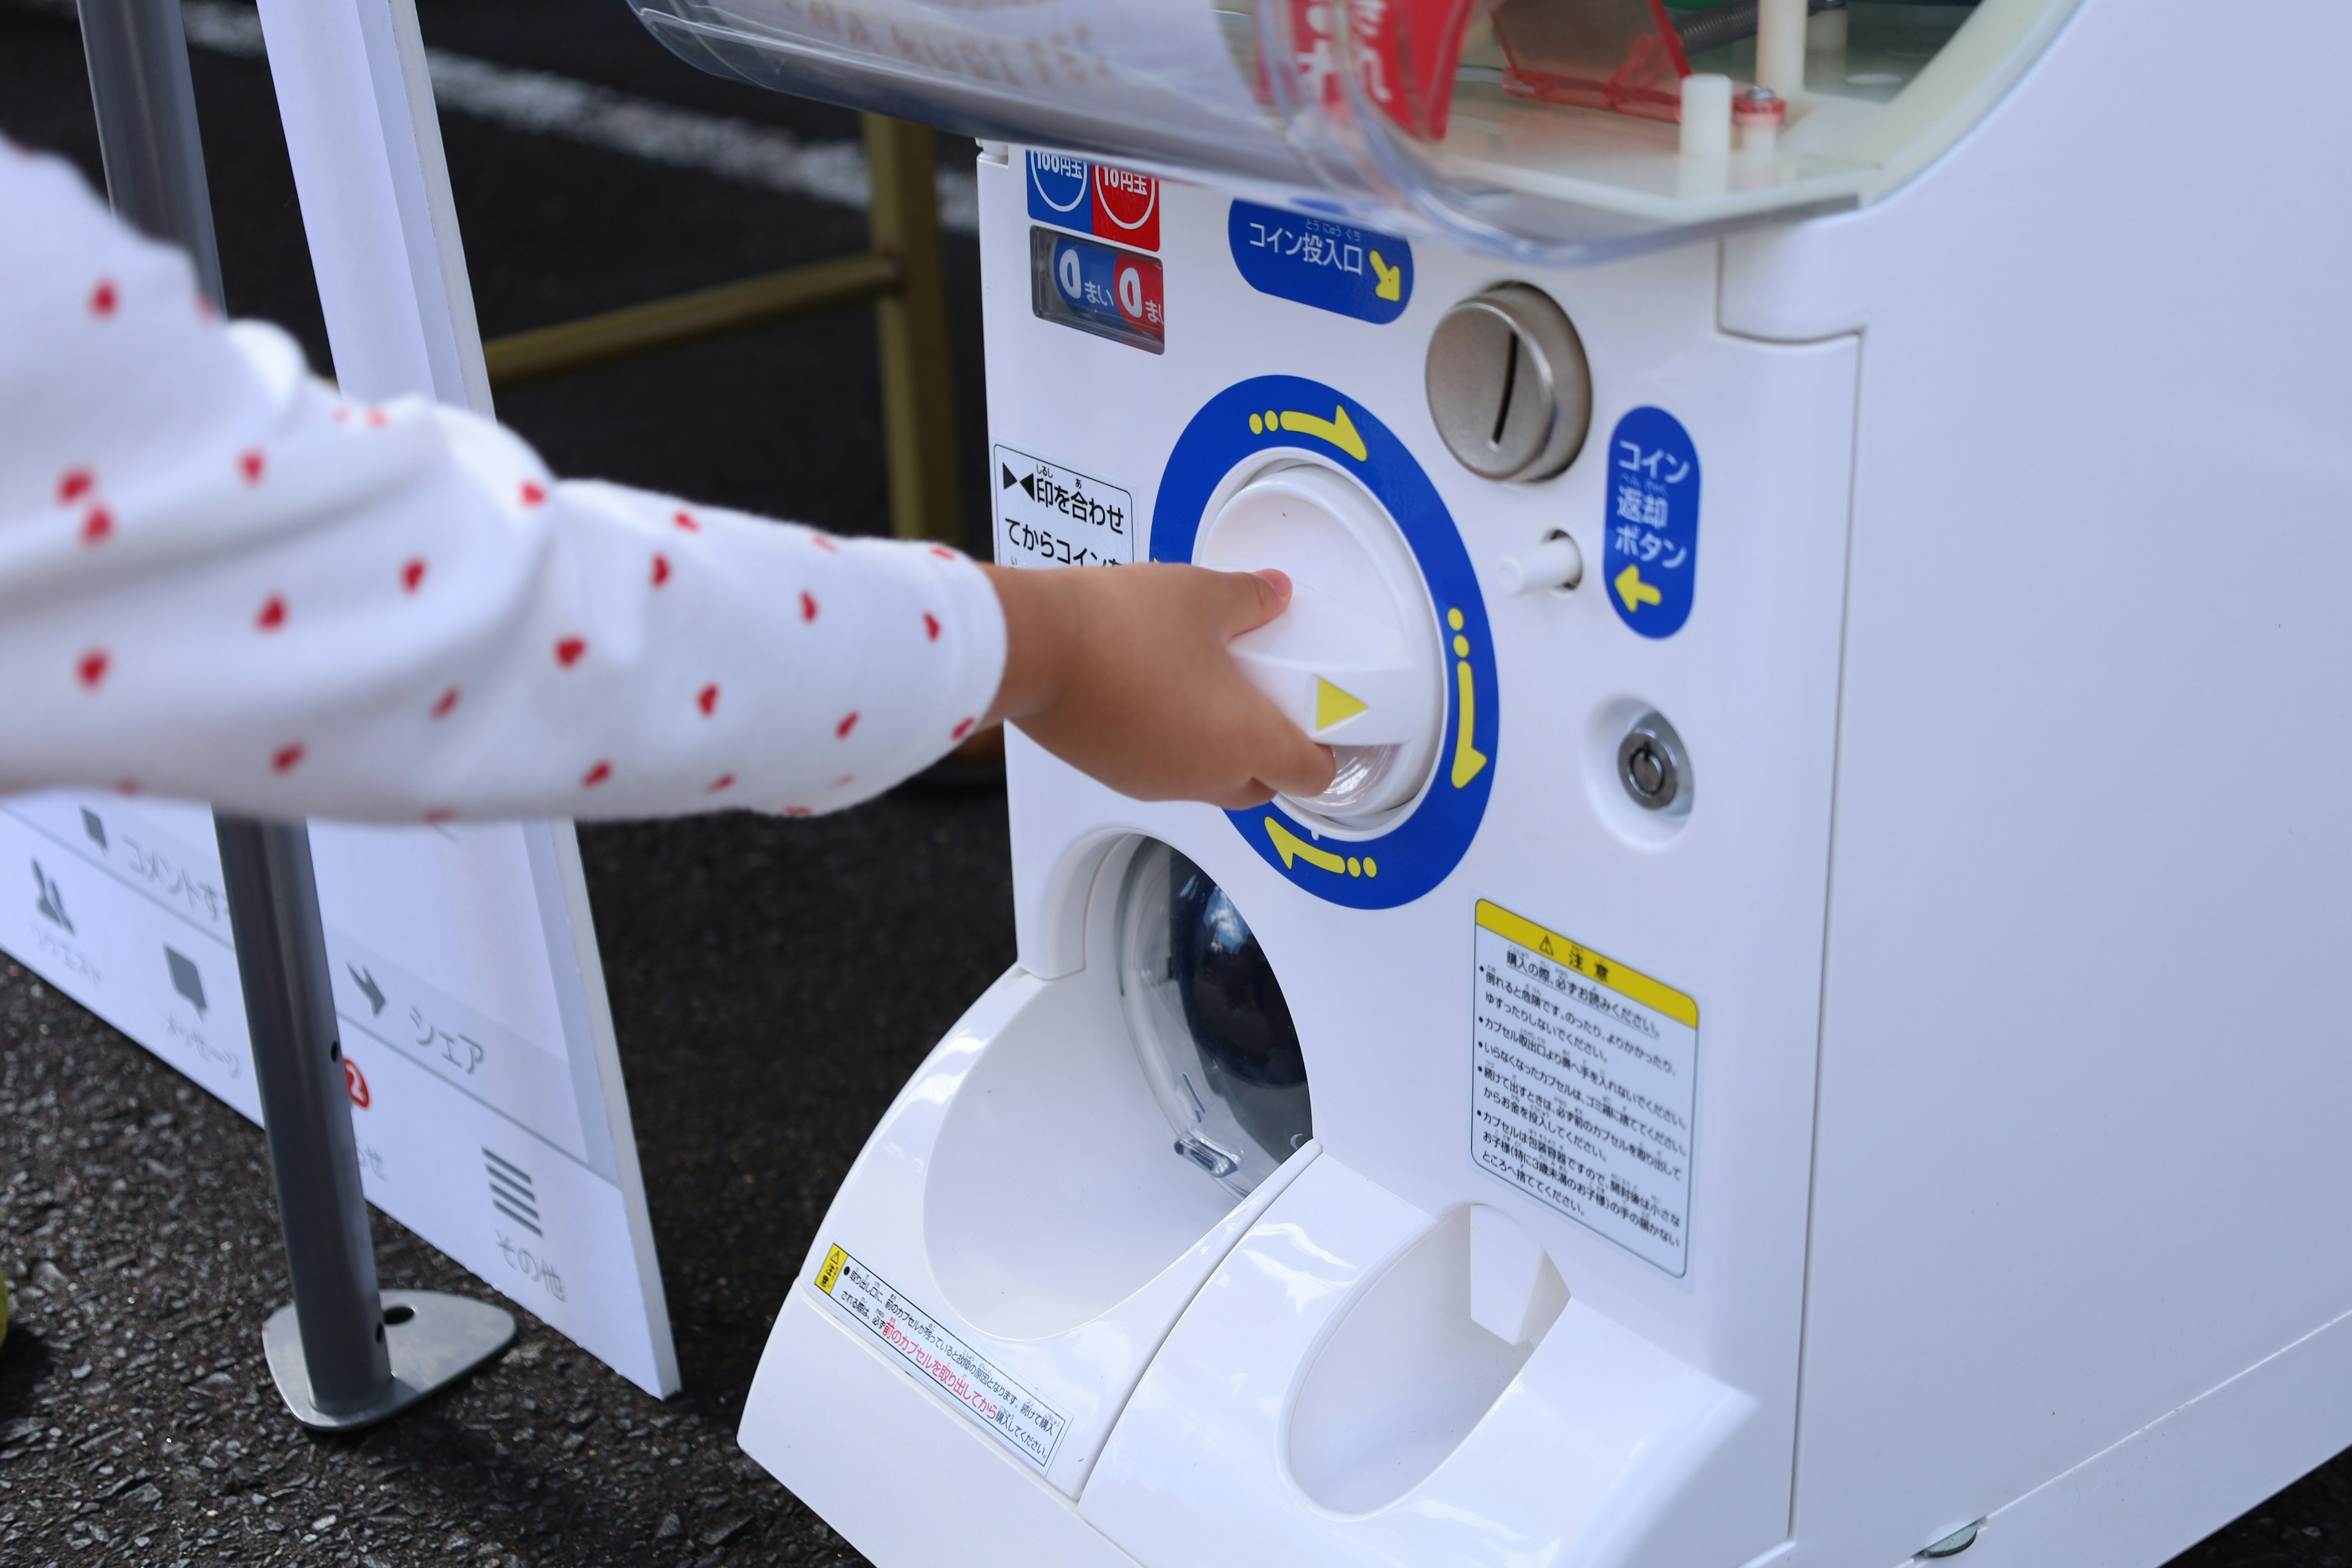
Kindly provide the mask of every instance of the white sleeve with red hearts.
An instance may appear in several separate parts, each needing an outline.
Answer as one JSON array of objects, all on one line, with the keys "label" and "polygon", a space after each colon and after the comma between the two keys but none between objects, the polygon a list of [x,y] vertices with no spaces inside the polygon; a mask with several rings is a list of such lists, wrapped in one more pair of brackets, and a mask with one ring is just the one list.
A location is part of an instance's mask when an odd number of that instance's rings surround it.
[{"label": "white sleeve with red hearts", "polygon": [[740,805],[797,814],[834,809],[873,795],[940,757],[971,729],[992,699],[1004,656],[1003,613],[982,572],[942,548],[845,538],[603,483],[553,480],[529,447],[488,420],[412,398],[373,407],[343,403],[275,328],[212,320],[183,257],[116,224],[65,163],[0,146],[0,790],[88,784],[207,800],[246,813],[378,820],[656,815]]}]

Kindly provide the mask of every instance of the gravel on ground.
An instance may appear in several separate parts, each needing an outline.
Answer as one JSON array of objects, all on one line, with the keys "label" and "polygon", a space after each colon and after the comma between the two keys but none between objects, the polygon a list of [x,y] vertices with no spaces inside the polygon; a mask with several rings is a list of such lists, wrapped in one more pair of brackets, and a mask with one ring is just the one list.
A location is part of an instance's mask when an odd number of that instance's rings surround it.
[{"label": "gravel on ground", "polygon": [[[738,1449],[732,1436],[766,1331],[863,1136],[919,1058],[1012,956],[1002,795],[908,790],[843,817],[790,824],[746,816],[587,830],[583,839],[683,1379],[681,1394],[657,1402],[509,1302],[523,1327],[515,1349],[445,1394],[359,1436],[305,1433],[278,1403],[261,1357],[260,1322],[287,1299],[283,1257],[261,1131],[16,964],[0,961],[0,1259],[15,1286],[14,1321],[0,1356],[0,1563],[479,1564],[854,1563],[863,1560]],[[379,1214],[378,1260],[384,1285],[490,1295],[480,1281]],[[871,967],[889,931],[922,931],[922,963]]]}]

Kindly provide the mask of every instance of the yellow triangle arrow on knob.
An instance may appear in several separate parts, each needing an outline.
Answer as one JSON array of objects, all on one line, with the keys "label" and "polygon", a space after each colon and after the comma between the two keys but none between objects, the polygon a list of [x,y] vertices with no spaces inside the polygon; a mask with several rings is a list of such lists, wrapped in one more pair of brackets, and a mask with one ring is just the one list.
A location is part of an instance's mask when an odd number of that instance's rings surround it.
[{"label": "yellow triangle arrow on knob", "polygon": [[1318,677],[1315,705],[1315,729],[1318,733],[1367,710],[1370,705],[1321,677]]}]

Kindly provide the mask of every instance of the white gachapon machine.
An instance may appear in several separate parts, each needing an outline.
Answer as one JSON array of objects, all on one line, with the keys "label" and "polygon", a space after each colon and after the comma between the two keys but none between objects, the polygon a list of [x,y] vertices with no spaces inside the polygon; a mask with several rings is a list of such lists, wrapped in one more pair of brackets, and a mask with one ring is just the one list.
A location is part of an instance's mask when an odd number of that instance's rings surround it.
[{"label": "white gachapon machine", "polygon": [[710,68],[978,134],[998,558],[1039,565],[1170,560],[1289,571],[1294,609],[1235,646],[1247,672],[1342,760],[1329,794],[1238,813],[1127,801],[1012,739],[1019,962],[940,1046],[874,1132],[778,1320],[742,1424],[743,1447],[884,1568],[1492,1564],[1492,1568],[1872,1568],[1965,1552],[1982,1563],[2155,1565],[2352,1440],[2352,1032],[2342,979],[2352,943],[2352,325],[2335,62],[2352,57],[2352,16],[2319,0],[2229,13],[2181,0],[1761,1],[1677,9],[1637,0],[634,0],[657,36]]}]

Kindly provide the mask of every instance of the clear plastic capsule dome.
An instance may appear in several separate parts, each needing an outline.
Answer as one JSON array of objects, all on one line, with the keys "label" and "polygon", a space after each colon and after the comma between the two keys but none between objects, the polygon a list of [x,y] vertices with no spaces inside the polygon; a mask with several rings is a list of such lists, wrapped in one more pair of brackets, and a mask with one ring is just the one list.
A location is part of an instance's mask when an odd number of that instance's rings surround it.
[{"label": "clear plastic capsule dome", "polygon": [[[1360,214],[1383,207],[1464,242],[1535,260],[1569,260],[1876,200],[1923,167],[1994,104],[2061,26],[2076,0],[629,0],[647,28],[690,62],[758,84],[993,138],[1106,156],[1164,174],[1206,175],[1276,195],[1314,190]],[[1741,96],[1736,134],[1725,91],[1693,96],[1721,126],[1683,125],[1684,83],[1690,76],[1727,80]]]}]

